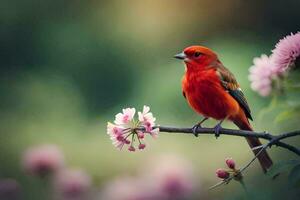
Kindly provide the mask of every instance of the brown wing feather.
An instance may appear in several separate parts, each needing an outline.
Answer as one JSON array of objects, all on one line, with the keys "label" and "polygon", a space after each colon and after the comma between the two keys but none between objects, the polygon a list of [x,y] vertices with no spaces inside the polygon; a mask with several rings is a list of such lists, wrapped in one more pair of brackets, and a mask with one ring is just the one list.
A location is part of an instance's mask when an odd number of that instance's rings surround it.
[{"label": "brown wing feather", "polygon": [[224,66],[220,63],[217,68],[217,72],[220,78],[221,82],[223,86],[229,93],[239,104],[243,109],[247,117],[248,118],[252,120],[251,111],[246,99],[242,91],[233,74]]}]

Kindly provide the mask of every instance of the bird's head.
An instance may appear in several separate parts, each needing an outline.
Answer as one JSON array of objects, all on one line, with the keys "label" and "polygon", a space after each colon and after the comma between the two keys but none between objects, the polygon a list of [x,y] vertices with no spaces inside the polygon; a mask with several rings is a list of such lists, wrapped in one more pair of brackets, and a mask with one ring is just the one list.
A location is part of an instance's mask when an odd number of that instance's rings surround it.
[{"label": "bird's head", "polygon": [[176,58],[182,60],[186,63],[187,68],[195,69],[199,69],[204,68],[213,64],[216,62],[220,62],[218,60],[217,54],[210,49],[206,47],[202,46],[191,46],[186,48],[180,53],[175,55],[174,58]]}]

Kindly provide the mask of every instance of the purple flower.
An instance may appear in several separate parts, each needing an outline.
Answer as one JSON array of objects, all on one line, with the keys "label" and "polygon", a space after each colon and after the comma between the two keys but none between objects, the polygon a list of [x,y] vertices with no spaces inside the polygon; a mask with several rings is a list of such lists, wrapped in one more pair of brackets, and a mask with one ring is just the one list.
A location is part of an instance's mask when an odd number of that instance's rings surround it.
[{"label": "purple flower", "polygon": [[250,67],[249,72],[250,72],[249,79],[251,82],[251,88],[255,91],[256,91],[262,96],[267,96],[271,93],[272,89],[272,81],[274,77],[275,75],[276,77],[276,72],[274,67],[273,60],[272,58],[267,56],[268,55],[261,55],[261,57],[259,58],[254,58],[253,63],[254,61],[254,65]]},{"label": "purple flower", "polygon": [[295,63],[298,58],[299,60],[300,52],[300,31],[295,34],[291,33],[291,35],[289,35],[280,40],[276,45],[274,50],[272,50],[273,54],[272,55],[275,68],[278,74],[281,74],[287,71],[290,67],[294,66]]},{"label": "purple flower", "polygon": [[91,179],[89,175],[85,172],[81,170],[75,169],[63,169],[65,170],[61,170],[59,173],[58,172],[54,178],[54,187],[58,193],[67,199],[85,199],[86,196],[91,186]]},{"label": "purple flower", "polygon": [[64,157],[60,150],[59,150],[57,146],[53,145],[40,145],[42,146],[33,147],[26,150],[23,156],[23,163],[22,163],[24,168],[28,173],[42,177],[53,173],[56,172],[64,166]]}]

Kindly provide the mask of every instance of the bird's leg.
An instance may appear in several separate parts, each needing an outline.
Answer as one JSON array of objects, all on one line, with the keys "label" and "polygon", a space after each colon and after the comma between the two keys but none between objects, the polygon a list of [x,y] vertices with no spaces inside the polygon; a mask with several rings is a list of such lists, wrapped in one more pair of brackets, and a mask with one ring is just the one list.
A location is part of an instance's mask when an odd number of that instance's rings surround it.
[{"label": "bird's leg", "polygon": [[215,133],[215,137],[218,138],[220,135],[220,133],[219,133],[222,128],[221,124],[222,124],[225,119],[221,120],[214,128]]},{"label": "bird's leg", "polygon": [[198,137],[197,129],[200,128],[201,128],[201,124],[207,120],[209,118],[205,117],[202,119],[202,120],[192,127],[193,134],[197,137]]}]

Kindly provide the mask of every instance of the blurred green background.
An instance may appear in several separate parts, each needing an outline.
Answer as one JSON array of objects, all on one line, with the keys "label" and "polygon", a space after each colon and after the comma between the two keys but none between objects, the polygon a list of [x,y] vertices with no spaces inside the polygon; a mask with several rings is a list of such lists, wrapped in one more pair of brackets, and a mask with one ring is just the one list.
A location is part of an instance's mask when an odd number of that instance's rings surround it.
[{"label": "blurred green background", "polygon": [[[272,131],[275,133],[300,128],[299,119],[274,123],[274,116],[281,110],[277,107],[258,120],[261,110],[267,108],[272,98],[263,98],[251,90],[248,78],[248,70],[252,63],[253,58],[263,53],[269,54],[278,40],[289,33],[298,31],[300,27],[299,0],[276,1],[272,0],[256,0],[251,1],[233,0],[215,1],[205,0],[193,1],[167,0],[163,1],[155,0],[102,1],[30,0],[25,1],[13,0],[5,0],[0,2],[0,66],[0,96],[0,178],[15,178],[21,183],[25,199],[42,199],[47,193],[39,181],[23,173],[20,164],[20,157],[24,149],[30,146],[47,143],[57,144],[64,152],[68,165],[81,167],[92,175],[95,186],[100,187],[112,178],[125,174],[134,174],[141,163],[148,158],[165,153],[178,154],[192,162],[203,188],[207,188],[218,181],[215,177],[215,169],[224,166],[224,157],[232,157],[241,165],[247,162],[252,156],[244,139],[224,136],[217,140],[210,136],[193,137],[195,136],[161,134],[157,140],[147,139],[147,149],[141,152],[130,153],[126,151],[116,151],[106,133],[106,123],[113,120],[115,114],[125,107],[131,106],[141,110],[143,105],[149,105],[159,125],[191,126],[201,118],[188,107],[181,93],[181,78],[184,72],[184,65],[171,57],[189,45],[196,44],[208,46],[218,53],[223,63],[235,74],[243,89],[252,108],[255,129]],[[296,191],[284,190],[287,176],[283,175],[273,182],[266,177],[262,177],[259,166],[255,164],[247,170],[246,182],[252,190],[257,192],[259,199],[298,195]],[[243,199],[242,189],[236,182],[208,193],[207,199]],[[270,151],[275,160],[283,160],[294,156],[290,153],[273,147]],[[210,120],[205,126],[212,126],[216,123]],[[225,127],[236,128],[231,124],[226,122]],[[281,193],[272,191],[281,187]],[[271,190],[264,188],[267,184]],[[300,143],[294,140],[294,144]]]}]

